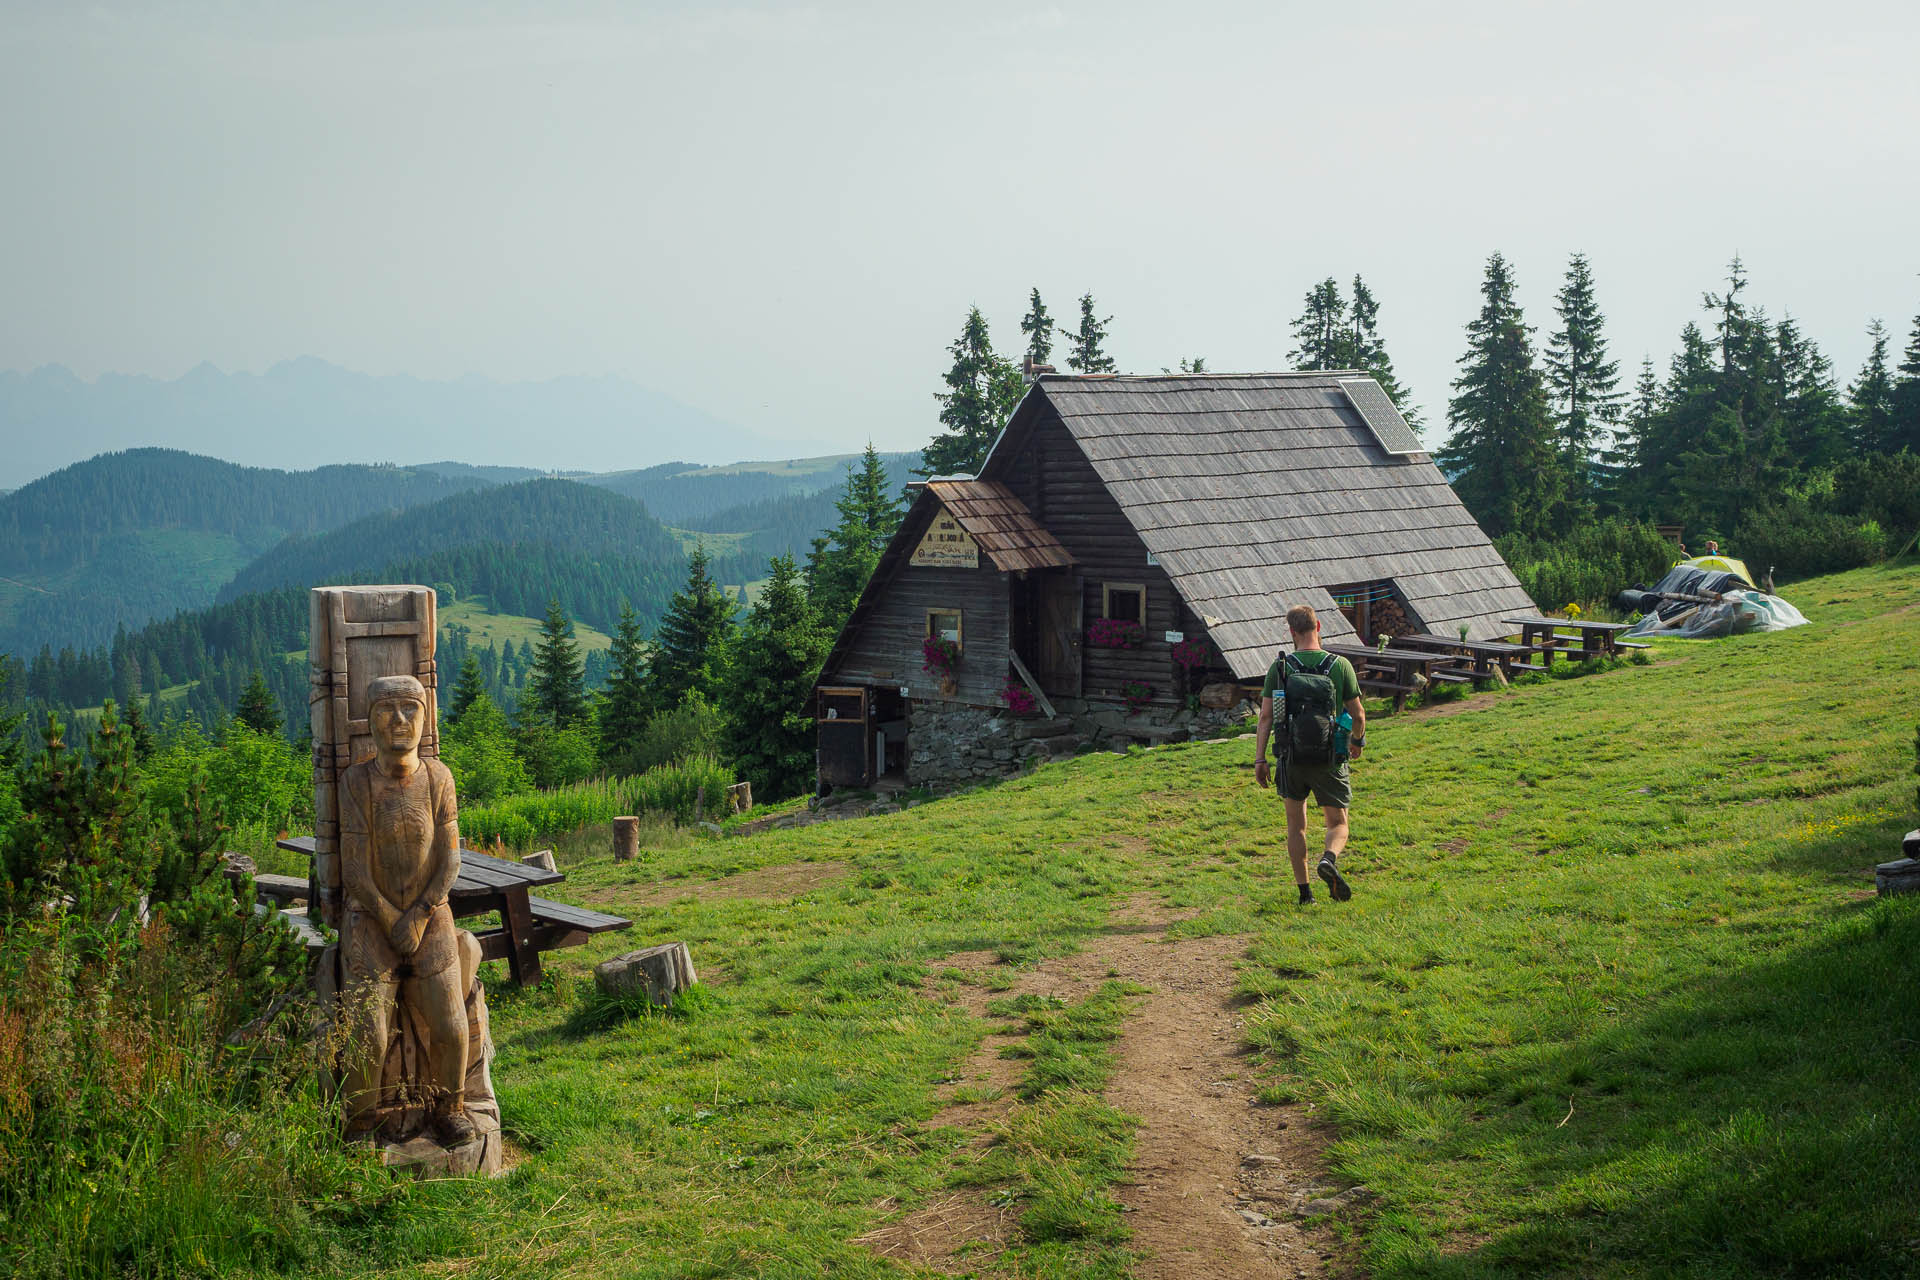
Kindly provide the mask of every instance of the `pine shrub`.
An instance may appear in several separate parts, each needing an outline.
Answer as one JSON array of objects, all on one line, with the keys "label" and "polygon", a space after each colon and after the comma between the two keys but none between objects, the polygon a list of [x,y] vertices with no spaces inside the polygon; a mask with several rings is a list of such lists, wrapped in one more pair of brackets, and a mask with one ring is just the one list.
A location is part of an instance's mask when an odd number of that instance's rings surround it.
[{"label": "pine shrub", "polygon": [[1677,548],[1650,525],[1615,517],[1583,526],[1565,537],[1551,540],[1510,534],[1497,539],[1495,544],[1530,597],[1544,608],[1555,608],[1570,601],[1588,606],[1610,603],[1619,592],[1637,584],[1650,585],[1666,573],[1677,557]]},{"label": "pine shrub", "polygon": [[1833,573],[1877,563],[1888,555],[1887,537],[1877,520],[1813,509],[1802,500],[1753,510],[1742,519],[1733,542],[1753,573],[1763,575],[1770,566],[1778,578],[1794,578]]}]

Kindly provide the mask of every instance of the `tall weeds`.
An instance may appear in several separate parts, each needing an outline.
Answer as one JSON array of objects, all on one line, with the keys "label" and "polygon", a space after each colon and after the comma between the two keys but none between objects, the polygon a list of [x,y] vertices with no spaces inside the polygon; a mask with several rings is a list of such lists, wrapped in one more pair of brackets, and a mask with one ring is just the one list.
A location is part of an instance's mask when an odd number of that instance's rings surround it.
[{"label": "tall weeds", "polygon": [[498,842],[521,847],[556,838],[590,824],[604,823],[619,815],[659,814],[681,824],[691,823],[703,792],[708,816],[723,812],[725,790],[734,780],[730,772],[712,756],[696,756],[675,764],[664,765],[630,777],[580,783],[531,794],[515,796],[461,811],[460,820],[462,838],[474,844]]}]

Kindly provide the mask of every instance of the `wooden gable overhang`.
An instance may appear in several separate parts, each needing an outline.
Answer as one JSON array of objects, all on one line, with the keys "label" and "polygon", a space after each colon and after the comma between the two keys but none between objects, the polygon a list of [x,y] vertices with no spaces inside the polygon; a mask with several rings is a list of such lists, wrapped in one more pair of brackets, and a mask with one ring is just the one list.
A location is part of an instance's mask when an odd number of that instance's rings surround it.
[{"label": "wooden gable overhang", "polygon": [[1072,558],[1005,486],[982,484],[969,478],[947,478],[910,486],[917,491],[911,506],[888,544],[832,648],[815,687],[851,683],[884,684],[914,691],[914,696],[932,696],[938,681],[922,670],[921,643],[928,611],[952,609],[963,613],[963,652],[955,699],[985,705],[996,701],[1009,664],[1009,575],[1035,568],[1071,566]]}]

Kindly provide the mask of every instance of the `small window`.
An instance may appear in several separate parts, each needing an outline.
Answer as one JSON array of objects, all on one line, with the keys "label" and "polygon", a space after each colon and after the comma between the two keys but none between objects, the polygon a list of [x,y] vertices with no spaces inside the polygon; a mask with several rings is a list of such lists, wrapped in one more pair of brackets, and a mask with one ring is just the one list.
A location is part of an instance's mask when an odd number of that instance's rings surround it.
[{"label": "small window", "polygon": [[962,613],[958,610],[946,610],[930,609],[927,613],[927,638],[949,641],[958,646],[962,645]]},{"label": "small window", "polygon": [[1145,625],[1145,587],[1140,584],[1126,584],[1110,583],[1103,586],[1103,616],[1109,619],[1129,621]]}]

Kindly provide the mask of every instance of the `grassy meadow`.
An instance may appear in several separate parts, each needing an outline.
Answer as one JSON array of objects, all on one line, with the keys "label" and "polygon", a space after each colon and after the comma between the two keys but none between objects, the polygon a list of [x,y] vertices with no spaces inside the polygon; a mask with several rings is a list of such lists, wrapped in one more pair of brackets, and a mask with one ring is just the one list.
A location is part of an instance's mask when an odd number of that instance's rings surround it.
[{"label": "grassy meadow", "polygon": [[[1123,1277],[1132,1262],[1125,1219],[1106,1191],[1126,1165],[1133,1122],[1099,1096],[1135,992],[1114,983],[1070,1009],[1002,999],[981,1019],[931,997],[955,952],[991,952],[1007,976],[1097,939],[1120,903],[1152,892],[1189,918],[1176,933],[1242,936],[1249,1062],[1271,1102],[1309,1107],[1336,1177],[1374,1191],[1371,1207],[1341,1222],[1353,1263],[1373,1277],[1919,1274],[1920,1008],[1907,983],[1920,941],[1920,900],[1875,901],[1869,871],[1916,822],[1913,734],[1920,715],[1920,569],[1908,564],[1806,582],[1789,593],[1816,625],[1785,634],[1663,644],[1652,664],[1522,687],[1376,721],[1357,767],[1352,903],[1295,908],[1279,802],[1252,784],[1252,744],[1242,739],[1082,757],[1000,785],[883,816],[724,839],[677,837],[630,865],[592,856],[593,832],[569,844],[569,880],[547,893],[633,917],[634,929],[552,957],[540,990],[492,993],[495,1079],[518,1164],[499,1182],[399,1185],[376,1201],[318,1208],[314,1251],[297,1265],[316,1274],[556,1277],[874,1277],[907,1274],[854,1241],[895,1214],[960,1187],[983,1187],[1019,1221],[1011,1249],[978,1259],[982,1276]],[[930,1123],[957,1068],[991,1028],[1026,1025],[1026,1071],[994,1145]],[[591,997],[591,963],[634,945],[685,939],[708,983],[674,1013],[622,1017]],[[791,900],[703,893],[713,878],[800,862],[835,864]]]}]

